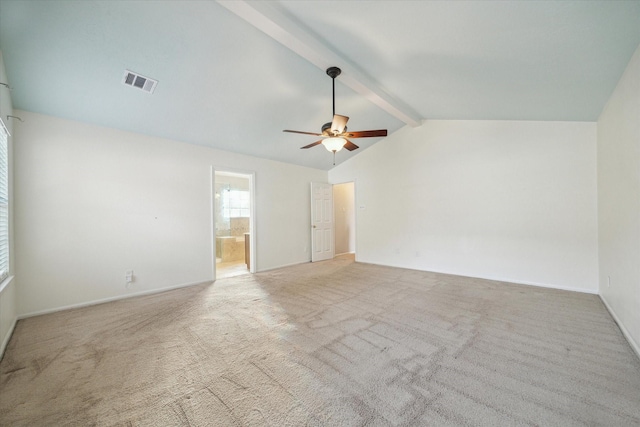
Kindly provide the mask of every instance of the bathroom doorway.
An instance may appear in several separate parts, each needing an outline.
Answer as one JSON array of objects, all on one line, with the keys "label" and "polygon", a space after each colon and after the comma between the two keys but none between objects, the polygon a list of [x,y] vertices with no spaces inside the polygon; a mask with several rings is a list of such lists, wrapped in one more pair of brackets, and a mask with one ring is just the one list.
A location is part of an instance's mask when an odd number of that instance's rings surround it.
[{"label": "bathroom doorway", "polygon": [[214,177],[214,228],[215,232],[214,253],[215,258],[214,267],[214,277],[218,279],[246,274],[255,271],[254,249],[255,245],[253,219],[253,202],[254,174],[248,174],[231,171],[215,170]]}]

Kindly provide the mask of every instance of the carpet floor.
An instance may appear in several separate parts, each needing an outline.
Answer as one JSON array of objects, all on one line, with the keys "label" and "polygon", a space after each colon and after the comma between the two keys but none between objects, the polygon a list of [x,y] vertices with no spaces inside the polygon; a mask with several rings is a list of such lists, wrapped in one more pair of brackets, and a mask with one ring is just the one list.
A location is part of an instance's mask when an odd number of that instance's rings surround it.
[{"label": "carpet floor", "polygon": [[348,257],[219,280],[213,283],[20,320],[0,364],[0,425],[32,426],[88,425],[109,426],[352,426],[537,425],[560,426],[587,425],[640,425],[640,361],[622,335],[598,296],[491,281],[357,263]]}]

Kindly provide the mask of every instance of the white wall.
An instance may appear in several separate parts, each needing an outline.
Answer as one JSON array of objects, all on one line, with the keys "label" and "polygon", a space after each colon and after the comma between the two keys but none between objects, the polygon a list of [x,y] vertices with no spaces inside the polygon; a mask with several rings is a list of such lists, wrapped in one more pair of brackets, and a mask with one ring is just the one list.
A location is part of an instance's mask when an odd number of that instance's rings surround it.
[{"label": "white wall", "polygon": [[[10,250],[10,278],[0,283],[0,359],[1,359],[16,322],[17,315],[16,279],[14,276],[14,255],[13,248],[11,245]],[[7,115],[13,115],[11,97],[9,89],[0,85],[0,116],[8,129],[10,133],[14,133],[14,123],[15,119],[7,119]],[[9,137],[8,141],[9,167],[9,187],[10,209],[13,204],[13,181],[12,177],[13,165],[13,137]],[[5,69],[2,53],[0,51],[0,82],[9,84]],[[13,212],[9,212],[10,228],[10,245],[13,241]]]},{"label": "white wall", "polygon": [[640,47],[638,47],[621,79],[598,120],[598,181],[600,294],[636,351],[640,356]]},{"label": "white wall", "polygon": [[355,252],[355,217],[354,182],[335,184],[333,188],[334,206],[335,254],[351,253]]},{"label": "white wall", "polygon": [[[20,111],[25,121],[17,132],[15,153],[16,269],[20,282],[18,293],[21,314],[25,315],[208,280],[212,278],[211,166],[227,170],[255,171],[256,177],[256,258],[258,271],[310,260],[310,208],[309,181],[327,181],[327,172],[86,124]],[[136,280],[129,289],[125,288],[125,270],[134,269]]]},{"label": "white wall", "polygon": [[356,180],[357,232],[357,260],[366,262],[597,293],[598,287],[596,153],[596,123],[568,122],[458,121],[428,121],[418,128],[404,128],[328,173],[332,183]]}]

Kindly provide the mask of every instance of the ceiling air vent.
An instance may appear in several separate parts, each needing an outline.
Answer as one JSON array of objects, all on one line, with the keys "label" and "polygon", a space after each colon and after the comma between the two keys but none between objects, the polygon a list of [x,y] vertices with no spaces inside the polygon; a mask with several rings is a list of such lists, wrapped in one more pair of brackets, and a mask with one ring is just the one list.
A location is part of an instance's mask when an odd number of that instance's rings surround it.
[{"label": "ceiling air vent", "polygon": [[125,69],[123,80],[123,84],[131,86],[137,88],[141,89],[146,92],[153,93],[157,85],[158,81],[141,75]]}]

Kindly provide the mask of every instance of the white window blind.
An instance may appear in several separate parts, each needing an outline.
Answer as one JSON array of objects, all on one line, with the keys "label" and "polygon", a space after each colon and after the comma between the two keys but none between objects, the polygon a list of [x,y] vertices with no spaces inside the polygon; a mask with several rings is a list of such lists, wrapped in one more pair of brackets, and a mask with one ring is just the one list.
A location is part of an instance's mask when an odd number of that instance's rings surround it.
[{"label": "white window blind", "polygon": [[8,188],[8,131],[0,118],[0,281],[4,280],[9,275],[9,211]]}]

